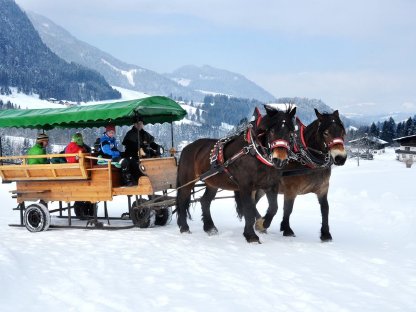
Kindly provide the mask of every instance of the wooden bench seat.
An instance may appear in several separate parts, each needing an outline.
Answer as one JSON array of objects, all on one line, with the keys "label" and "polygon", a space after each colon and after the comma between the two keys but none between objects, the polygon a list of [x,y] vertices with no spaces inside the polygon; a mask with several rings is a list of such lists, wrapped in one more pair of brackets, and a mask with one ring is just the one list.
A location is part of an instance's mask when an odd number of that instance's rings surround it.
[{"label": "wooden bench seat", "polygon": [[[61,180],[82,180],[89,179],[90,174],[87,169],[91,167],[91,164],[89,160],[85,158],[88,154],[47,154],[49,155],[35,156],[18,156],[0,157],[1,164],[0,167],[0,176],[3,182],[26,181],[38,181]],[[66,156],[78,156],[80,162],[76,163],[39,164],[33,165],[27,165],[27,158],[60,158]],[[6,161],[11,161],[9,160],[20,163],[6,163]]]}]

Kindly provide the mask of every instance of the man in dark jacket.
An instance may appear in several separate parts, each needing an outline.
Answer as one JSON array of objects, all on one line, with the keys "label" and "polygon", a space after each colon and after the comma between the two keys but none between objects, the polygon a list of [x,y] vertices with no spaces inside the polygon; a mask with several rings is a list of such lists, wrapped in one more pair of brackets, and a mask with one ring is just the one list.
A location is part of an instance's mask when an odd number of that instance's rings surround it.
[{"label": "man in dark jacket", "polygon": [[144,126],[143,121],[136,121],[133,126],[126,134],[122,143],[125,147],[125,156],[128,157],[138,158],[139,146],[138,141],[140,138],[140,157],[155,157],[161,155],[161,147],[154,142],[154,137],[144,130]]}]

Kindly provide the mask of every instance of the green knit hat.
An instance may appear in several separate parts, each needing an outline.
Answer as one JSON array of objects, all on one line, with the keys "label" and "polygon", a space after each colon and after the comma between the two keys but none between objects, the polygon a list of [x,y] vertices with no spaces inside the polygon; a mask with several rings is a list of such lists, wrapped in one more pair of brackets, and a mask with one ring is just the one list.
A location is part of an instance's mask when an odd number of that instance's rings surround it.
[{"label": "green knit hat", "polygon": [[76,144],[81,146],[83,145],[83,141],[82,134],[78,132],[78,133],[73,134],[72,137],[71,141],[76,143]]}]

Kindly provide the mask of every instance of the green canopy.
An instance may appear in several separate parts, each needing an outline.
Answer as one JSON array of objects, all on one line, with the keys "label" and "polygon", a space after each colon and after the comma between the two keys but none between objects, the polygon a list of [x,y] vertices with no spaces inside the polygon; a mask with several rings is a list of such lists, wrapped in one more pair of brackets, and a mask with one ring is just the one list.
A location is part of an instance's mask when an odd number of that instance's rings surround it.
[{"label": "green canopy", "polygon": [[171,99],[163,96],[154,96],[135,100],[82,106],[75,106],[63,108],[33,109],[0,110],[0,128],[13,127],[20,128],[41,129],[48,130],[54,128],[87,128],[104,126],[110,123],[121,126],[124,125],[130,125],[140,116],[145,124],[150,123],[152,124],[157,123],[171,122],[181,120],[186,115],[186,111],[181,106]]}]

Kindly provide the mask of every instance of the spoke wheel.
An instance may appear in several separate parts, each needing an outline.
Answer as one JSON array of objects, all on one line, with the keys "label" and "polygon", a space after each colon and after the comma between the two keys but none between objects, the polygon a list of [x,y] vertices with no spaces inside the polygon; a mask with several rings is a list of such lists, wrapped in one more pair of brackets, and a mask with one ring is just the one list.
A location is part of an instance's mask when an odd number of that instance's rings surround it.
[{"label": "spoke wheel", "polygon": [[50,223],[50,216],[48,208],[44,205],[39,203],[37,204],[32,204],[28,206],[25,210],[24,215],[24,224],[27,229],[31,232],[39,232],[48,230]]},{"label": "spoke wheel", "polygon": [[130,218],[131,217],[133,224],[141,228],[146,228],[153,227],[155,224],[155,211],[152,209],[145,206],[145,202],[148,200],[143,199],[139,199],[139,201],[134,201],[132,205],[131,214]]},{"label": "spoke wheel", "polygon": [[170,223],[172,219],[172,208],[170,207],[164,207],[166,208],[162,208],[156,211],[155,224],[156,225],[162,226],[166,225]]}]

